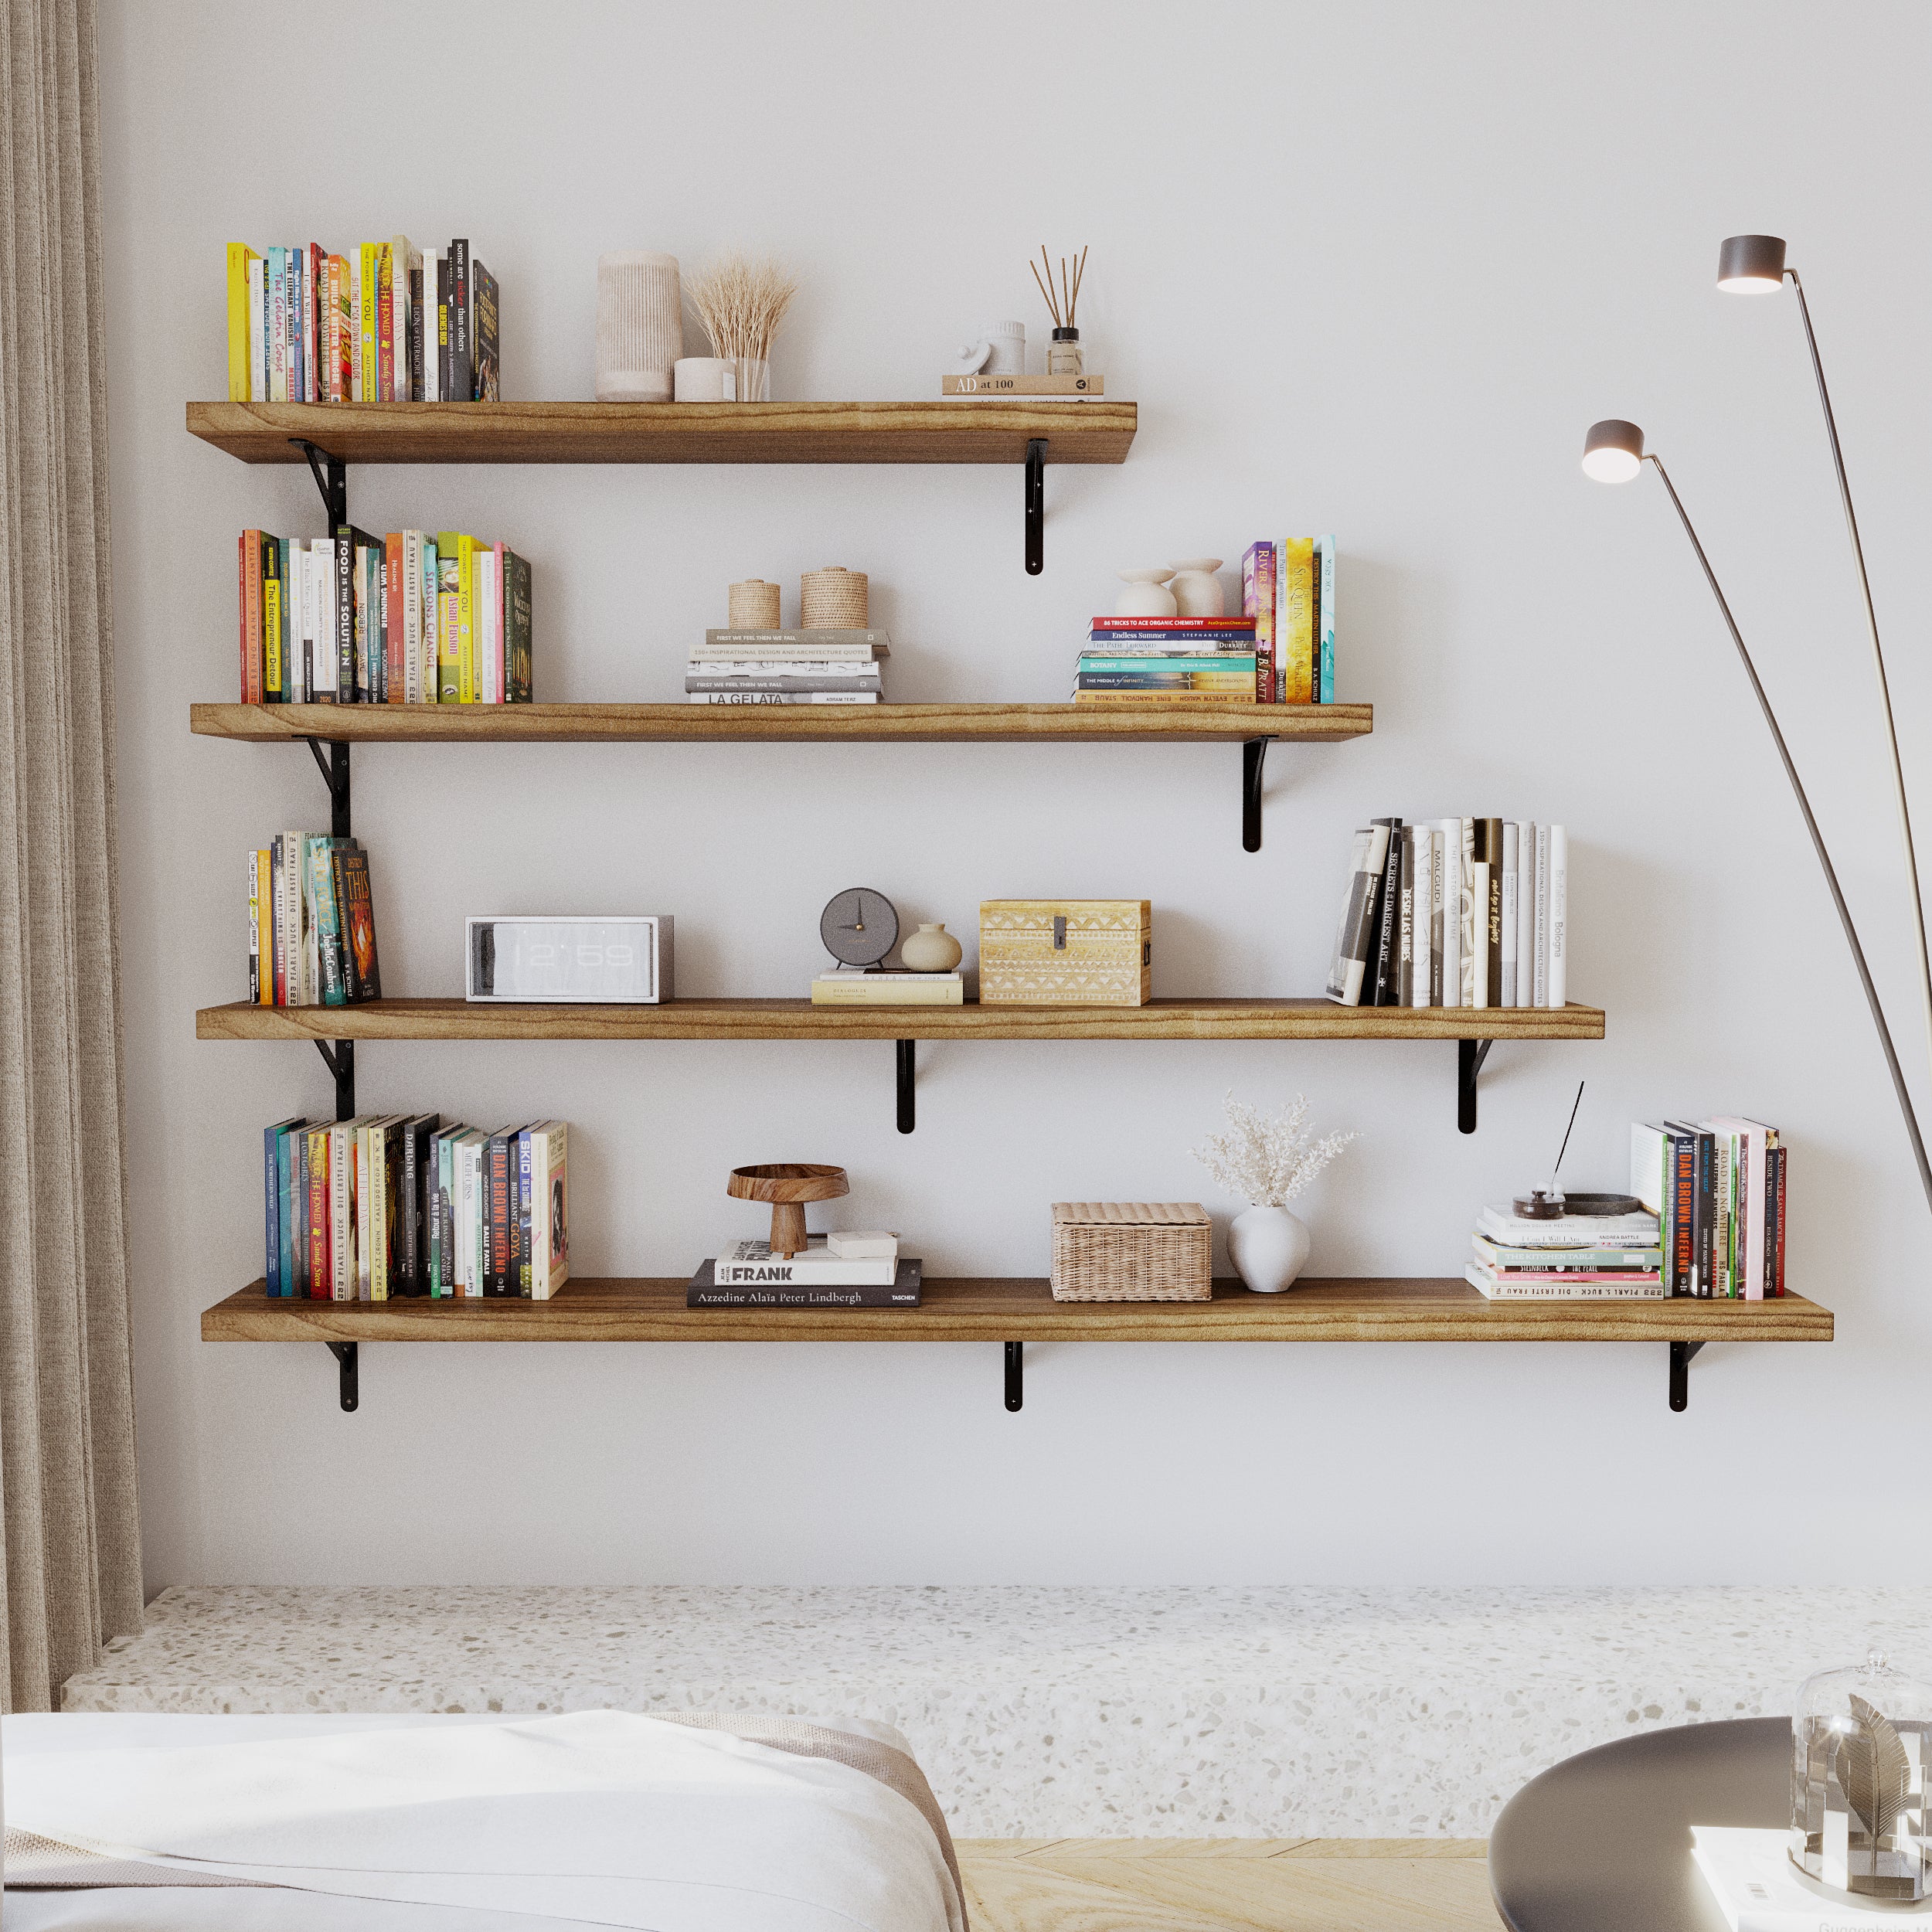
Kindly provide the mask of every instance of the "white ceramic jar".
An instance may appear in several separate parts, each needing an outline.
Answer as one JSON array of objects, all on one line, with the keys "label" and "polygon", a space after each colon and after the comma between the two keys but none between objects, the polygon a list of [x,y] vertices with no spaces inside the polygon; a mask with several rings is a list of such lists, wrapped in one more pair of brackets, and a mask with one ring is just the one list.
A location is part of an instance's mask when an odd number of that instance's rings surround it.
[{"label": "white ceramic jar", "polygon": [[1173,572],[1168,569],[1122,570],[1116,573],[1128,587],[1117,597],[1115,614],[1121,616],[1149,617],[1172,617],[1179,614],[1176,600],[1166,585]]},{"label": "white ceramic jar", "polygon": [[1195,558],[1174,563],[1168,587],[1175,600],[1178,615],[1218,620],[1225,614],[1223,586],[1216,573],[1221,568],[1223,559]]},{"label": "white ceramic jar", "polygon": [[1246,1286],[1254,1292],[1276,1293],[1291,1287],[1308,1259],[1311,1236],[1307,1226],[1287,1208],[1272,1206],[1253,1206],[1234,1219],[1229,1229],[1228,1248],[1230,1261]]}]

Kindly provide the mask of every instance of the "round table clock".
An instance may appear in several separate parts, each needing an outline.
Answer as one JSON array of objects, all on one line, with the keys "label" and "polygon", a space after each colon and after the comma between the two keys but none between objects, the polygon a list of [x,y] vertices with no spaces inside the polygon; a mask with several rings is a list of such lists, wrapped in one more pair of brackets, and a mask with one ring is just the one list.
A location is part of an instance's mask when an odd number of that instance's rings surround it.
[{"label": "round table clock", "polygon": [[898,940],[899,929],[896,910],[883,894],[868,888],[852,888],[838,893],[828,903],[821,916],[821,937],[828,952],[843,966],[862,968],[878,965],[889,953]]}]

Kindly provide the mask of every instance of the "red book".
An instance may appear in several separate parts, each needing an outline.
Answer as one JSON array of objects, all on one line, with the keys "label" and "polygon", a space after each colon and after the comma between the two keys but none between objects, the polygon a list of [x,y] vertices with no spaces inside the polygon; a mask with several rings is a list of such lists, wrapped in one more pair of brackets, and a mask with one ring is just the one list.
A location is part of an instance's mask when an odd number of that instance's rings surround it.
[{"label": "red book", "polygon": [[243,702],[257,703],[263,702],[264,679],[261,555],[261,532],[252,529],[243,532],[240,540],[240,697]]},{"label": "red book", "polygon": [[403,539],[400,532],[390,532],[385,536],[385,562],[386,584],[383,631],[383,687],[386,702],[399,705],[404,702],[406,664],[403,624]]},{"label": "red book", "polygon": [[393,263],[392,246],[384,243],[377,250],[378,273],[377,309],[378,388],[376,400],[390,400],[395,396],[395,366],[396,349],[393,327]]},{"label": "red book", "polygon": [[307,401],[321,402],[329,400],[325,370],[323,322],[326,308],[327,259],[321,245],[312,243],[308,246],[310,306],[302,321],[307,335]]}]

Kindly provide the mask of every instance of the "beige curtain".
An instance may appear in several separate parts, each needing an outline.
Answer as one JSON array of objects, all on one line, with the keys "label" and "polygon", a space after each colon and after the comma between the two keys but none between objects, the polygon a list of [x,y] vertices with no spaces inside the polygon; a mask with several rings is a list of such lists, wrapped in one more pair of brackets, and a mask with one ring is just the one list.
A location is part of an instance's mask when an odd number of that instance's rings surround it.
[{"label": "beige curtain", "polygon": [[113,912],[113,714],[95,32],[92,0],[0,0],[0,1614],[8,1645],[7,1707],[49,1708],[67,1675],[97,1661],[103,1638],[139,1628],[141,1606],[125,1257],[118,978]]}]

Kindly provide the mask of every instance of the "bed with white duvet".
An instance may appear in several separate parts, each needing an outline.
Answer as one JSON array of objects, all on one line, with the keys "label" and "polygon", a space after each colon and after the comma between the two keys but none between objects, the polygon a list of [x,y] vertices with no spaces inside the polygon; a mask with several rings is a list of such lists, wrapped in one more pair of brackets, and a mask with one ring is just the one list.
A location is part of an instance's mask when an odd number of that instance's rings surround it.
[{"label": "bed with white duvet", "polygon": [[968,1932],[952,1848],[942,1815],[904,1738],[882,1724],[692,1713],[658,1716],[597,1710],[553,1716],[27,1714],[0,1721],[6,1832],[5,1932],[552,1932],[592,1924],[653,1932]]}]

